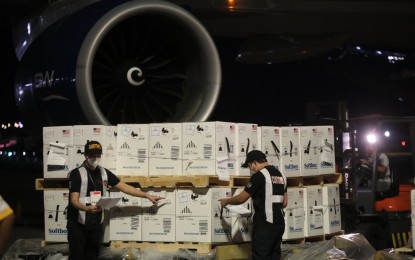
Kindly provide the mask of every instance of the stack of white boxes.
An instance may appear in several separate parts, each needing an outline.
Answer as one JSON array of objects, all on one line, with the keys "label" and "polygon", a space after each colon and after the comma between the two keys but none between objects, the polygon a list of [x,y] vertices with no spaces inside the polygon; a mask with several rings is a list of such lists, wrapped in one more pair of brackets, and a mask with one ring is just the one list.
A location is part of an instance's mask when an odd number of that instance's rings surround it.
[{"label": "stack of white boxes", "polygon": [[[231,228],[232,236],[232,242],[247,242],[251,241],[252,233],[252,211],[253,213],[252,204],[252,199],[250,198],[244,203],[240,205],[246,209],[251,214],[242,215],[232,212],[230,212],[232,219],[232,230]],[[232,196],[236,196],[244,190],[244,188],[232,188]],[[227,215],[229,214],[227,211]]]},{"label": "stack of white boxes", "polygon": [[148,153],[149,145],[149,124],[117,124],[117,145],[116,168],[116,174],[120,176],[148,176],[149,162],[149,157]]},{"label": "stack of white boxes", "polygon": [[318,126],[301,126],[300,129],[300,141],[301,159],[300,170],[302,176],[312,176],[319,175],[319,170],[318,166],[320,157],[319,158],[320,153],[318,149]]},{"label": "stack of white boxes", "polygon": [[235,154],[236,162],[234,167],[234,171],[230,172],[231,175],[244,176],[251,176],[249,168],[245,168],[240,166],[245,162],[247,152],[254,150],[262,149],[258,145],[258,124],[240,123],[235,124],[237,128],[236,141]]},{"label": "stack of white boxes", "polygon": [[116,159],[117,131],[116,126],[92,125],[74,125],[73,128],[73,168],[77,167],[81,165],[85,159],[84,153],[84,148],[87,141],[96,141],[100,142],[103,148],[103,153],[100,164],[115,173],[116,169]]},{"label": "stack of white boxes", "polygon": [[319,174],[332,174],[336,172],[335,165],[335,160],[334,127],[332,126],[318,126],[318,146],[320,150],[319,168]]},{"label": "stack of white boxes", "polygon": [[229,174],[229,172],[234,170],[235,158],[235,153],[234,148],[236,141],[236,127],[235,123],[214,121],[212,122],[188,122],[182,123],[183,151],[183,164],[182,169],[183,175],[206,175]]},{"label": "stack of white boxes", "polygon": [[132,196],[119,191],[114,192],[110,192],[110,197],[120,197],[121,199],[116,206],[110,209],[109,232],[109,240],[135,241],[142,241],[142,231],[143,225],[142,214],[142,198]]},{"label": "stack of white boxes", "polygon": [[281,161],[281,169],[283,174],[287,177],[301,177],[301,169],[300,165],[301,161],[300,144],[300,134],[299,127],[281,127],[281,146],[280,150],[282,154]]},{"label": "stack of white boxes", "polygon": [[305,215],[304,224],[304,236],[307,237],[322,235],[324,234],[323,223],[323,194],[321,185],[311,185],[304,187],[304,211]]},{"label": "stack of white boxes", "polygon": [[323,212],[324,230],[324,234],[330,234],[341,231],[341,222],[340,199],[340,195],[339,184],[325,184],[323,187]]},{"label": "stack of white boxes", "polygon": [[143,208],[142,213],[142,241],[157,242],[176,242],[176,220],[175,216],[176,206],[176,189],[172,188],[146,188],[142,190],[151,195],[159,196],[163,198],[155,206],[149,199],[142,199],[142,204]]},{"label": "stack of white boxes", "polygon": [[[275,166],[288,177],[312,176],[335,173],[334,146],[334,130],[332,126],[317,126],[291,127],[264,126],[260,127],[256,124],[213,121],[209,122],[164,123],[144,124],[120,124],[116,126],[90,125],[47,127],[43,128],[44,154],[44,178],[66,178],[69,171],[84,162],[83,152],[85,143],[89,140],[95,140],[103,144],[103,156],[100,164],[119,176],[204,175],[224,175],[250,176],[249,169],[240,167],[249,151],[259,149],[265,153],[270,164]],[[145,188],[144,192],[164,197],[156,207],[147,199],[136,198],[121,192],[111,192],[109,195],[123,198],[110,212],[106,225],[106,240],[165,242],[200,242],[219,243],[251,241],[252,223],[251,217],[238,215],[226,209],[221,210],[219,198],[234,196],[244,188],[213,187],[200,188]],[[288,205],[285,211],[286,228],[283,240],[330,234],[341,230],[339,184],[327,184],[323,186],[288,187]],[[68,204],[68,189],[61,190],[45,190],[45,236],[47,241],[57,242],[66,241],[66,208]],[[252,203],[249,199],[243,206],[253,212]]]},{"label": "stack of white boxes", "polygon": [[[333,126],[281,127],[267,126],[259,127],[255,124],[212,121],[214,122],[200,122],[145,124],[120,124],[116,126],[90,125],[81,125],[58,127],[44,127],[44,176],[57,178],[66,177],[67,172],[72,168],[79,166],[84,160],[83,152],[85,143],[89,140],[99,141],[104,147],[101,165],[120,176],[201,175],[217,175],[222,174],[242,176],[250,176],[249,169],[240,167],[249,151],[256,149],[262,150],[267,156],[267,160],[270,164],[275,166],[288,177],[310,176],[335,173],[334,132]],[[57,163],[65,165],[54,165],[50,163]]]},{"label": "stack of white boxes", "polygon": [[282,171],[281,164],[281,131],[280,127],[272,126],[262,126],[261,129],[261,149],[267,157],[267,161],[268,161],[270,165],[274,165],[278,170]]},{"label": "stack of white boxes", "polygon": [[334,129],[333,126],[312,126],[290,127],[260,126],[261,137],[260,144],[261,142],[260,150],[266,154],[268,162],[272,165],[276,166],[286,177],[315,176],[323,174],[331,174],[335,173]]},{"label": "stack of white boxes", "polygon": [[221,208],[219,199],[229,197],[231,196],[231,188],[213,188],[178,188],[176,191],[176,242],[207,242],[212,243],[231,242],[231,224],[232,219],[229,213],[222,211],[222,217],[221,214]]},{"label": "stack of white boxes", "polygon": [[103,128],[104,134],[104,139],[102,144],[103,148],[103,155],[101,159],[101,165],[114,173],[116,173],[116,167],[117,145],[117,126],[106,126]]},{"label": "stack of white boxes", "polygon": [[256,149],[261,150],[262,148],[262,128],[263,127],[259,126],[257,128],[257,142],[258,142],[257,146],[258,148]]},{"label": "stack of white boxes", "polygon": [[44,178],[66,178],[69,170],[71,170],[73,166],[73,126],[60,126],[58,127],[43,127],[43,174]]},{"label": "stack of white boxes", "polygon": [[[69,171],[73,166],[73,126],[61,126],[57,127],[43,127],[43,174],[44,178],[66,178]],[[67,230],[66,226],[67,218],[67,210],[69,195],[69,189],[61,189],[59,190],[45,190],[43,195],[44,199],[44,212],[45,234],[45,240],[52,242],[67,242]]]},{"label": "stack of white boxes", "polygon": [[44,212],[45,234],[45,241],[54,242],[67,242],[67,230],[66,226],[67,222],[67,211],[69,196],[69,189],[62,189],[60,190],[44,190]]},{"label": "stack of white boxes", "polygon": [[287,187],[288,205],[284,210],[285,214],[285,231],[283,236],[283,240],[292,239],[304,238],[304,189],[299,187]]},{"label": "stack of white boxes", "polygon": [[149,135],[150,133],[149,142],[149,176],[171,175],[175,176],[182,175],[182,123],[154,123],[149,125]]},{"label": "stack of white boxes", "polygon": [[[74,168],[80,166],[85,159],[84,153],[83,155],[85,145],[87,141],[96,141],[100,142],[103,147],[104,145],[104,138],[105,126],[101,125],[74,125],[73,128],[73,142],[74,150],[73,154]],[[103,160],[103,158],[100,159]]]}]

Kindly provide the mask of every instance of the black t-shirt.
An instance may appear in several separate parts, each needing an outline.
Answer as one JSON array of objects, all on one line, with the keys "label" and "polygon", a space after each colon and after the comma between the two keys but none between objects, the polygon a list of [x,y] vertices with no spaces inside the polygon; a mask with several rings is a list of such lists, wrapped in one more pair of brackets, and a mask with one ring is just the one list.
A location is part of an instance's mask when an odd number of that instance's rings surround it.
[{"label": "black t-shirt", "polygon": [[[79,168],[84,166],[87,171],[88,177],[87,197],[90,197],[90,191],[101,191],[102,196],[104,194],[103,191],[102,178],[100,170],[98,166],[94,171],[83,165],[73,170],[69,174],[69,193],[76,192],[80,193],[81,185],[81,178]],[[86,213],[86,217],[85,226],[92,226],[101,224],[101,214],[96,214]],[[72,206],[70,202],[69,202],[67,214],[68,222],[78,223],[78,209]],[[107,173],[108,179],[108,183],[104,186],[109,187],[107,186],[113,187],[119,183],[120,179],[113,173],[107,169],[105,169]]]},{"label": "black t-shirt", "polygon": [[[282,203],[272,203],[273,209],[273,223],[266,222],[265,205],[265,197],[266,187],[265,189],[266,181],[264,176],[261,172],[257,172],[252,175],[248,184],[246,185],[245,190],[247,192],[251,195],[253,202],[253,206],[255,211],[253,219],[253,225],[259,227],[265,227],[271,225],[285,225]],[[272,195],[280,195],[284,196],[284,194],[287,190],[287,184],[279,182],[280,183],[272,183]],[[270,165],[265,167],[270,174],[272,180],[274,176],[281,180],[285,180],[281,172],[275,167]]]}]

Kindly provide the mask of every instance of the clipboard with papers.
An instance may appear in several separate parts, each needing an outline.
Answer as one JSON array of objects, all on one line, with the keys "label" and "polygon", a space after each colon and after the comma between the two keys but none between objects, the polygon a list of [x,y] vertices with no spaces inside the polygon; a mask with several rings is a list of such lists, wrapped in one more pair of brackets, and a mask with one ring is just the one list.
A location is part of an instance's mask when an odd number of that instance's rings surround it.
[{"label": "clipboard with papers", "polygon": [[101,197],[99,201],[97,202],[96,206],[99,206],[105,209],[108,209],[113,207],[120,201],[121,197]]}]

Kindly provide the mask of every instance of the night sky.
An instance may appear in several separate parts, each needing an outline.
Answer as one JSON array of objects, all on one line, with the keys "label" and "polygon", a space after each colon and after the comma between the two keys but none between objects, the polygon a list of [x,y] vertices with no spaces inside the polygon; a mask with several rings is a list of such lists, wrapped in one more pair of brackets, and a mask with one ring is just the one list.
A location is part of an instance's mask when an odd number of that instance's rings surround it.
[{"label": "night sky", "polygon": [[[321,56],[311,59],[290,63],[267,65],[252,65],[233,62],[232,52],[221,50],[223,71],[222,93],[215,111],[212,116],[226,121],[253,122],[263,125],[273,125],[304,124],[307,119],[306,103],[331,103],[335,105],[324,105],[326,111],[322,111],[322,117],[336,116],[335,109],[337,101],[344,101],[348,103],[350,117],[356,117],[370,114],[399,115],[415,115],[414,100],[411,90],[415,83],[414,77],[415,65],[412,53],[403,62],[390,63],[386,55],[376,55],[376,49],[367,47],[356,53],[353,46],[343,46],[343,47]],[[235,104],[235,111],[228,113],[229,103]],[[227,53],[227,57],[222,53]]]},{"label": "night sky", "polygon": [[17,59],[13,51],[12,32],[11,25],[7,26],[0,27],[0,34],[2,35],[2,39],[0,45],[0,50],[1,56],[0,62],[1,66],[0,73],[1,80],[0,87],[0,101],[1,103],[0,120],[1,123],[5,123],[11,121],[18,120],[20,116],[16,108],[14,100],[14,77],[15,69],[17,65]]}]

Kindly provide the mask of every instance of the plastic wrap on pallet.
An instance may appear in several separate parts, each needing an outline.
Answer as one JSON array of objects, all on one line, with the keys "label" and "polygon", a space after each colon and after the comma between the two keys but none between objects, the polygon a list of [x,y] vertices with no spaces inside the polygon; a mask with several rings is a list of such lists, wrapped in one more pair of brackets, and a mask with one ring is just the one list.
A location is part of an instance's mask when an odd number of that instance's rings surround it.
[{"label": "plastic wrap on pallet", "polygon": [[[164,252],[154,249],[148,249],[142,250],[135,248],[113,248],[102,246],[100,252],[99,259],[102,260],[108,259],[109,260],[123,260],[127,259],[132,260],[154,260],[177,259],[202,260],[211,260],[215,259],[215,254],[214,250],[206,254],[198,254],[200,253],[185,249],[169,252]],[[42,246],[42,239],[18,239],[13,244],[3,256],[5,260],[30,260],[34,259],[55,260],[67,260],[69,256],[69,248],[67,243],[56,243]]]},{"label": "plastic wrap on pallet", "polygon": [[366,239],[364,236],[358,233],[354,233],[352,234],[334,236],[331,240],[307,244],[283,244],[282,250],[283,255],[282,259],[287,260],[297,260],[320,259],[374,259],[376,251]]},{"label": "plastic wrap on pallet", "polygon": [[193,251],[185,249],[173,252],[161,252],[157,250],[153,249],[145,249],[147,250],[143,250],[141,254],[141,258],[136,258],[140,260],[142,259],[155,260],[173,259],[204,260],[214,260],[215,256],[214,252],[207,254],[203,254],[203,255]]},{"label": "plastic wrap on pallet", "polygon": [[18,239],[9,247],[4,255],[3,254],[4,259],[29,259],[29,257],[32,257],[32,259],[40,259],[38,258],[42,255],[41,240],[42,239]]}]

